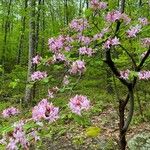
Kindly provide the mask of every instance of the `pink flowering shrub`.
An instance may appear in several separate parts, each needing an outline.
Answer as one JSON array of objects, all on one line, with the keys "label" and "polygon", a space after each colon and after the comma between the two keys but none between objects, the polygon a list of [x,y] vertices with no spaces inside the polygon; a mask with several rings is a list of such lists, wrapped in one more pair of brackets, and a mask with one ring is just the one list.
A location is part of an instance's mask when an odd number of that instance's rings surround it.
[{"label": "pink flowering shrub", "polygon": [[[53,104],[47,100],[55,100],[57,92],[63,91],[67,88],[73,90],[73,86],[71,85],[71,81],[72,75],[77,75],[81,76],[86,70],[87,66],[86,65],[91,62],[86,63],[87,60],[94,59],[95,64],[95,60],[93,56],[98,56],[98,61],[103,60],[113,68],[114,74],[117,79],[127,86],[134,85],[131,81],[142,80],[148,80],[150,77],[150,71],[141,71],[142,65],[135,61],[139,60],[140,61],[148,58],[149,54],[149,50],[145,49],[150,47],[150,38],[142,35],[143,28],[145,28],[149,23],[148,19],[144,17],[140,18],[136,20],[130,18],[126,13],[122,13],[117,10],[111,10],[108,12],[104,11],[108,6],[106,2],[104,2],[97,0],[90,0],[90,6],[91,16],[72,20],[64,33],[57,37],[51,37],[48,41],[48,45],[50,56],[46,61],[47,66],[59,68],[59,64],[65,71],[61,74],[62,80],[59,87],[50,88],[50,84],[48,80],[48,92],[46,96],[47,99],[42,99],[32,110],[32,117],[26,120],[26,122],[33,121],[36,125],[38,124],[42,129],[43,123],[50,123],[56,121],[59,117],[59,108],[54,106]],[[14,129],[11,138],[9,138],[9,143],[7,140],[7,149],[16,149],[19,147],[16,145],[20,144],[22,148],[27,149],[29,146],[29,141],[23,127],[24,123],[19,123]],[[90,100],[85,96],[77,95],[69,100],[68,106],[72,112],[80,116],[81,116],[83,111],[89,110],[90,106]],[[39,81],[49,76],[46,72],[37,71],[32,73],[31,78],[32,81]],[[6,109],[2,112],[3,117],[7,117],[20,113],[16,108],[11,107],[11,108]],[[32,63],[37,65],[41,63],[42,58],[38,55],[32,59]],[[39,138],[34,130],[30,135],[34,137],[36,142]],[[129,68],[122,71],[123,64],[122,66],[122,61],[125,61],[125,66]],[[117,28],[120,24],[121,32]],[[139,51],[137,47],[139,47],[143,50]],[[100,58],[97,54],[101,54]],[[119,59],[120,56],[122,56],[120,60]],[[130,68],[129,67],[130,64],[132,64]],[[128,59],[131,58],[131,61]],[[5,143],[5,140],[2,141]]]},{"label": "pink flowering shrub", "polygon": [[86,96],[78,95],[74,96],[76,97],[71,98],[69,104],[68,105],[72,112],[76,114],[81,115],[81,111],[84,110],[88,110],[90,107],[90,102]]},{"label": "pink flowering shrub", "polygon": [[11,107],[9,108],[8,108],[4,110],[3,110],[2,114],[4,118],[5,118],[16,115],[17,114],[20,112],[17,108]]}]

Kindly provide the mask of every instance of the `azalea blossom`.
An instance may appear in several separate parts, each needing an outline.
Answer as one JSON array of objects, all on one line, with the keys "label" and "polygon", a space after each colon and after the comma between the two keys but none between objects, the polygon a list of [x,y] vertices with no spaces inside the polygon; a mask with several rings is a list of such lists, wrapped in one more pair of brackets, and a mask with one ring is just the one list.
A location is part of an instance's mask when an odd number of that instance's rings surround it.
[{"label": "azalea blossom", "polygon": [[71,98],[69,104],[68,105],[70,109],[71,109],[73,113],[80,115],[81,115],[81,111],[84,110],[88,110],[90,107],[90,102],[86,96],[78,95],[74,96],[76,97]]},{"label": "azalea blossom", "polygon": [[42,59],[42,57],[38,55],[37,55],[32,59],[32,63],[35,64],[39,64]]},{"label": "azalea blossom", "polygon": [[65,75],[63,79],[63,84],[64,86],[69,84],[69,79],[67,75]]},{"label": "azalea blossom", "polygon": [[47,73],[46,72],[36,71],[37,72],[33,72],[33,74],[31,76],[31,80],[34,81],[40,80],[47,77]]},{"label": "azalea blossom", "polygon": [[150,71],[140,71],[138,74],[139,80],[146,80],[150,79]]},{"label": "azalea blossom", "polygon": [[38,103],[38,105],[33,108],[32,112],[32,116],[33,120],[38,121],[40,121],[42,119],[49,120],[47,121],[52,122],[56,120],[57,118],[58,120],[58,115],[59,109],[58,107],[54,107],[53,104],[48,102],[47,99],[43,99],[42,101]]},{"label": "azalea blossom", "polygon": [[11,107],[10,108],[6,108],[8,109],[3,110],[2,114],[4,118],[6,118],[12,116],[13,116],[19,113],[19,110],[17,108]]},{"label": "azalea blossom", "polygon": [[98,9],[106,9],[107,7],[107,3],[105,2],[99,2],[99,0],[91,0],[90,5],[91,8],[95,10]]},{"label": "azalea blossom", "polygon": [[136,37],[137,35],[141,30],[141,26],[139,25],[135,25],[137,26],[131,27],[130,28],[127,32],[127,36],[130,37]]},{"label": "azalea blossom", "polygon": [[89,25],[87,20],[83,18],[81,19],[76,19],[72,20],[70,24],[69,25],[70,28],[78,32],[79,31],[80,32],[86,29]]},{"label": "azalea blossom", "polygon": [[54,54],[53,57],[53,62],[58,62],[56,61],[62,62],[66,60],[65,55],[60,53],[56,53],[58,54]]},{"label": "azalea blossom", "polygon": [[129,79],[130,70],[126,69],[128,70],[120,71],[120,78],[122,78],[126,80],[127,79]]},{"label": "azalea blossom", "polygon": [[93,52],[92,48],[82,47],[80,48],[79,49],[79,53],[82,55],[88,54],[86,55],[90,56],[94,53]]},{"label": "azalea blossom", "polygon": [[146,47],[150,46],[150,38],[143,38],[142,40],[142,44]]},{"label": "azalea blossom", "polygon": [[138,18],[138,20],[142,26],[148,25],[148,19],[145,17],[141,18]]},{"label": "azalea blossom", "polygon": [[120,39],[116,37],[114,38],[111,39],[110,37],[104,44],[103,47],[105,49],[110,49],[111,46],[116,46],[120,44],[119,40]]},{"label": "azalea blossom", "polygon": [[48,41],[48,43],[50,51],[52,51],[54,53],[60,53],[60,52],[64,45],[65,39],[63,36],[59,36],[58,38],[50,38]]},{"label": "azalea blossom", "polygon": [[119,11],[115,10],[112,11],[107,13],[109,14],[106,15],[106,20],[107,22],[111,22],[111,23],[116,21],[120,19],[122,15],[121,14]]},{"label": "azalea blossom", "polygon": [[48,98],[54,98],[54,93],[52,92],[53,91],[49,89],[48,92]]},{"label": "azalea blossom", "polygon": [[70,73],[75,74],[84,72],[86,68],[85,66],[85,62],[80,60],[76,60],[78,61],[73,62],[70,70]]}]

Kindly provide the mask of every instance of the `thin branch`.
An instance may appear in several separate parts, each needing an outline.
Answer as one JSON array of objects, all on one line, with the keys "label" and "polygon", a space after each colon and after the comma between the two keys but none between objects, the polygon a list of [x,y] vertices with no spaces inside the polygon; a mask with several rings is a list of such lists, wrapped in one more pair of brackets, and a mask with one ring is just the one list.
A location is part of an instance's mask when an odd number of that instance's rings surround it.
[{"label": "thin branch", "polygon": [[122,130],[126,132],[129,126],[129,125],[131,122],[133,116],[134,108],[134,101],[133,88],[132,87],[128,89],[130,90],[127,92],[129,92],[130,102],[130,106],[128,116],[126,121],[125,122],[124,126]]},{"label": "thin branch", "polygon": [[127,86],[128,87],[129,87],[131,83],[130,83],[124,79],[120,77],[120,74],[117,68],[112,60],[110,53],[110,49],[106,49],[106,58],[105,63],[107,63],[107,64],[115,75],[121,82],[123,84]]}]

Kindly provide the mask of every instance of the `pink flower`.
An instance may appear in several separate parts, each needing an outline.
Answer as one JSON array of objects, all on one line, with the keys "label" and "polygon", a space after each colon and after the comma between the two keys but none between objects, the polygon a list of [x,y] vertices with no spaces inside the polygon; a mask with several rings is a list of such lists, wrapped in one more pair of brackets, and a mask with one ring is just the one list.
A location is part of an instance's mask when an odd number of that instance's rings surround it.
[{"label": "pink flower", "polygon": [[139,80],[145,80],[146,78],[146,80],[150,79],[150,71],[140,71],[138,74]]},{"label": "pink flower", "polygon": [[121,19],[124,19],[122,20],[126,23],[124,24],[129,24],[131,22],[131,18],[127,17],[129,16],[124,13],[121,14]]},{"label": "pink flower", "polygon": [[13,107],[9,107],[11,108],[8,108],[4,110],[3,110],[2,114],[4,118],[5,118],[15,115],[19,113],[19,110]]},{"label": "pink flower", "polygon": [[89,25],[86,19],[74,19],[74,21],[73,19],[69,25],[70,28],[78,32],[80,32],[86,29]]},{"label": "pink flower", "polygon": [[137,35],[141,30],[141,26],[139,25],[135,25],[137,26],[131,27],[130,28],[127,32],[127,36],[130,37],[136,37],[136,33]]},{"label": "pink flower", "polygon": [[83,45],[89,45],[91,41],[92,40],[88,37],[84,37],[86,36],[79,35],[78,38],[79,38],[79,42],[82,42]]},{"label": "pink flower", "polygon": [[106,49],[110,49],[111,46],[116,46],[120,44],[119,39],[116,37],[112,39],[109,39],[104,43],[103,48]]},{"label": "pink flower", "polygon": [[88,110],[90,107],[90,102],[87,98],[86,96],[78,95],[74,96],[76,97],[71,98],[69,104],[68,105],[70,109],[71,109],[73,113],[75,113],[79,115],[81,115],[81,111],[84,110]]},{"label": "pink flower", "polygon": [[32,116],[33,120],[38,121],[40,121],[42,119],[49,120],[47,121],[52,122],[56,120],[57,118],[58,120],[58,113],[59,109],[58,107],[54,107],[53,104],[48,102],[47,99],[43,99],[42,101],[38,103],[38,105],[33,108],[32,112]]},{"label": "pink flower", "polygon": [[55,38],[50,38],[48,41],[49,49],[54,53],[59,53],[61,49],[62,49],[64,45],[65,39],[63,36],[58,36],[60,37],[53,39]]},{"label": "pink flower", "polygon": [[36,71],[37,72],[33,72],[33,74],[31,76],[31,80],[33,81],[40,80],[47,77],[47,73],[46,72]]},{"label": "pink flower", "polygon": [[150,46],[150,38],[143,38],[142,40],[142,44],[146,47]]},{"label": "pink flower", "polygon": [[138,20],[142,26],[148,25],[148,20],[145,16],[144,18],[138,18]]},{"label": "pink flower", "polygon": [[80,60],[76,60],[78,61],[73,62],[70,70],[70,73],[74,74],[81,73],[85,71],[85,62]]},{"label": "pink flower", "polygon": [[109,32],[109,28],[107,28],[109,27],[105,28],[99,33],[94,35],[93,39],[94,41],[97,40],[101,39],[103,37],[105,33]]},{"label": "pink flower", "polygon": [[42,57],[38,55],[36,55],[32,60],[33,64],[39,64],[42,59]]},{"label": "pink flower", "polygon": [[111,23],[116,21],[120,19],[122,15],[121,14],[119,11],[115,10],[112,11],[107,13],[109,14],[106,15],[106,20],[107,22],[111,22]]},{"label": "pink flower", "polygon": [[82,47],[80,48],[79,49],[79,53],[82,55],[88,54],[86,55],[91,56],[93,52],[92,48]]},{"label": "pink flower", "polygon": [[91,0],[90,5],[91,8],[95,10],[98,9],[106,9],[107,7],[107,3],[105,2],[100,2],[97,0]]},{"label": "pink flower", "polygon": [[122,71],[120,71],[120,78],[122,78],[126,80],[127,79],[129,79],[130,70],[126,69],[128,70]]},{"label": "pink flower", "polygon": [[67,75],[65,75],[63,80],[63,84],[64,86],[69,84],[69,80]]},{"label": "pink flower", "polygon": [[62,62],[66,60],[65,55],[60,53],[56,53],[58,54],[54,54],[53,57],[53,62],[58,62],[56,61]]},{"label": "pink flower", "polygon": [[10,150],[18,150],[17,143],[18,142],[14,139],[12,138],[11,137],[7,146],[7,149]]},{"label": "pink flower", "polygon": [[48,92],[48,98],[54,98],[54,93],[52,92],[53,91],[49,89]]}]

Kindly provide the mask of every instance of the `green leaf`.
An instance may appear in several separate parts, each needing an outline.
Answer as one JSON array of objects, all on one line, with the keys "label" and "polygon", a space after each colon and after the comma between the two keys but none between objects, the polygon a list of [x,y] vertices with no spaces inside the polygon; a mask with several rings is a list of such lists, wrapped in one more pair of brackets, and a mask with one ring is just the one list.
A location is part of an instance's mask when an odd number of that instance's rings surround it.
[{"label": "green leaf", "polygon": [[101,131],[99,127],[90,127],[86,129],[86,135],[90,137],[96,137],[100,134],[100,130]]}]

